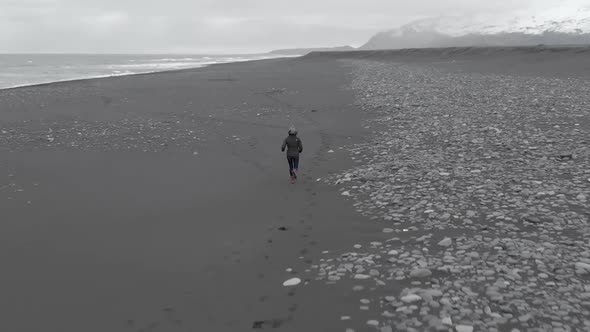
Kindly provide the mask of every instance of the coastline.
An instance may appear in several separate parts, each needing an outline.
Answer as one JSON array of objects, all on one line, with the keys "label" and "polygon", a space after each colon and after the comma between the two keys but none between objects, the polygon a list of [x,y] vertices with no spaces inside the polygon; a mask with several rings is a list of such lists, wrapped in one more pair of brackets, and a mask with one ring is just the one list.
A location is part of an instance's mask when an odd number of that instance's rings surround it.
[{"label": "coastline", "polygon": [[[281,55],[277,55],[269,54],[268,56],[243,60],[232,59],[231,61],[224,61],[204,62],[198,65],[189,67],[172,69],[150,70],[135,72],[128,71],[119,73],[115,73],[100,75],[86,76],[82,76],[56,80],[42,81],[34,83],[24,84],[4,87],[0,87],[0,90],[8,90],[21,88],[48,85],[46,84],[61,83],[75,81],[82,81],[96,79],[101,79],[113,77],[117,77],[138,75],[151,74],[165,72],[171,72],[201,68],[213,65],[224,64],[237,63],[255,61],[260,61],[284,58],[292,58],[297,56]],[[117,56],[124,56],[122,53]],[[172,60],[170,59],[160,59],[163,60]],[[21,56],[25,56],[28,54],[24,54]],[[103,55],[108,57],[108,54]],[[69,56],[71,54],[65,54]]]}]

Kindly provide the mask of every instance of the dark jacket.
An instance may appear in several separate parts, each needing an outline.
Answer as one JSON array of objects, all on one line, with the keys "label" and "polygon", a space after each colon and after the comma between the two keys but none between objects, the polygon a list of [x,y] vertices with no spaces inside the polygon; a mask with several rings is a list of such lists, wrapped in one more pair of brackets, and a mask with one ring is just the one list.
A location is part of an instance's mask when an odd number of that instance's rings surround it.
[{"label": "dark jacket", "polygon": [[298,157],[301,152],[302,154],[303,148],[303,147],[301,139],[295,135],[289,135],[283,142],[281,150],[285,152],[285,148],[287,148],[287,157]]}]

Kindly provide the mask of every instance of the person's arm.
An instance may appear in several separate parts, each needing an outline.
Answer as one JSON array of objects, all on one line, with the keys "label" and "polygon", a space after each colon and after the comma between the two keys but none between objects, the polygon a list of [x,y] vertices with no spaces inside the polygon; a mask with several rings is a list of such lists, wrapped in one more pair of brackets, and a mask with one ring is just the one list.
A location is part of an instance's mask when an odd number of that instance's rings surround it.
[{"label": "person's arm", "polygon": [[287,144],[287,142],[286,138],[285,138],[282,145],[281,150],[283,152],[284,152]]},{"label": "person's arm", "polygon": [[301,139],[298,139],[298,147],[299,153],[302,153],[303,151],[303,147]]}]

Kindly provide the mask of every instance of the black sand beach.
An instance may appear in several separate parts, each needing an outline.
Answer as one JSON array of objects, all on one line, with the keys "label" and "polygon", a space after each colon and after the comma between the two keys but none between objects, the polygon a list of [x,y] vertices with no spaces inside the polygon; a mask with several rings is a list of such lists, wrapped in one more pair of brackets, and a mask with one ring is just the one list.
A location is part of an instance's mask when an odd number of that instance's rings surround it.
[{"label": "black sand beach", "polygon": [[[284,288],[282,282],[300,275],[325,249],[341,247],[369,231],[372,225],[363,221],[332,189],[315,181],[350,164],[338,148],[362,136],[358,112],[352,106],[352,94],[345,89],[347,70],[333,61],[292,62],[288,59],[225,65],[186,71],[62,83],[0,91],[1,126],[2,221],[0,246],[3,257],[1,331],[249,331],[257,321],[277,320],[284,331],[329,330],[338,309],[323,302],[339,303],[348,296],[317,287]],[[298,127],[305,145],[300,183],[290,186],[286,158],[279,148],[290,124]]]},{"label": "black sand beach", "polygon": [[[386,225],[353,207],[353,199],[342,196],[342,188],[324,181],[365,162],[352,155],[348,147],[368,142],[376,146],[387,142],[372,141],[377,127],[368,127],[364,121],[384,114],[369,111],[366,100],[387,96],[387,86],[370,96],[366,91],[350,90],[360,61],[435,67],[448,72],[473,72],[552,77],[568,75],[587,79],[590,68],[587,55],[574,51],[544,55],[534,63],[529,53],[506,49],[505,62],[476,53],[467,59],[432,51],[421,55],[382,52],[315,54],[296,59],[283,59],[221,65],[194,70],[60,83],[0,91],[0,209],[2,213],[0,244],[3,266],[0,281],[1,331],[247,331],[260,329],[283,331],[374,331],[366,322],[382,312],[382,306],[359,312],[359,295],[352,291],[358,280],[343,277],[336,283],[317,281],[310,269],[319,263],[333,264],[356,243],[386,240],[392,236],[380,232]],[[291,123],[299,129],[304,145],[300,180],[295,186],[288,183],[287,163],[279,147]],[[401,289],[402,283],[381,288],[373,282],[365,287],[377,298]],[[299,276],[305,283],[293,288],[282,287],[283,281]],[[403,241],[414,241],[416,233],[399,235]],[[354,312],[354,321],[339,320]],[[408,226],[388,223],[397,231]],[[362,190],[363,183],[346,190]],[[378,82],[395,82],[389,76]],[[459,234],[455,229],[444,235]]]}]

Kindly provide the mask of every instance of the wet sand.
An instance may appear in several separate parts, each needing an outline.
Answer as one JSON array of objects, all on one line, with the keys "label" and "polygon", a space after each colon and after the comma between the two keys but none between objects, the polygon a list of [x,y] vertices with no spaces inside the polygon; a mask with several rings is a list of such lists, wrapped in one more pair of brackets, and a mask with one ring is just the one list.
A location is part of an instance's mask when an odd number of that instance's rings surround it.
[{"label": "wet sand", "polygon": [[[276,60],[214,66],[195,70],[61,83],[0,91],[1,126],[0,191],[0,251],[4,270],[0,275],[1,331],[244,331],[276,325],[282,331],[336,331],[345,328],[334,323],[346,306],[355,307],[344,294],[316,284],[285,289],[281,283],[295,276],[305,279],[304,270],[327,250],[346,247],[374,230],[334,189],[315,180],[352,165],[349,157],[337,148],[363,137],[359,113],[354,110],[352,94],[345,89],[349,70],[333,60],[306,61]],[[299,184],[289,185],[287,162],[279,147],[291,123],[298,127],[305,145]]]}]

